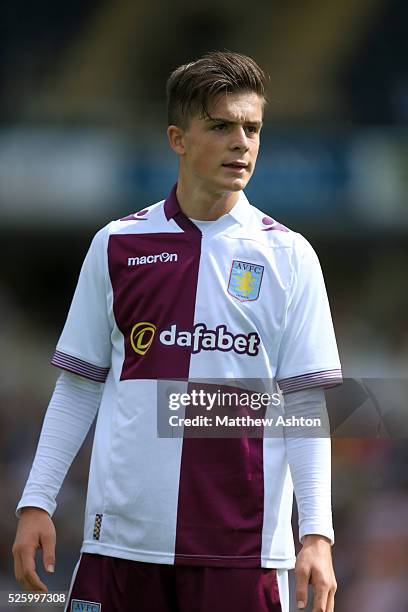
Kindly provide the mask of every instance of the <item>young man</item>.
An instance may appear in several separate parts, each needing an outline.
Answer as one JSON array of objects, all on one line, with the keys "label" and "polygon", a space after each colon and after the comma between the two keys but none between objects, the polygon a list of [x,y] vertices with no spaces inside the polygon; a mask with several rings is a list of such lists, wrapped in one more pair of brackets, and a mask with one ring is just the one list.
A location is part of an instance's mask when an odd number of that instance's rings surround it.
[{"label": "young man", "polygon": [[35,550],[42,547],[45,570],[55,571],[55,532],[51,518],[62,481],[97,412],[98,416],[92,456],[81,556],[74,573],[67,610],[138,611],[170,612],[181,611],[289,612],[287,570],[295,566],[291,520],[293,481],[298,505],[302,548],[296,560],[296,595],[299,609],[306,607],[308,583],[314,585],[314,612],[333,612],[336,587],[331,557],[330,439],[298,436],[216,438],[158,437],[156,406],[160,379],[276,379],[285,397],[285,411],[295,416],[313,414],[324,407],[324,387],[340,382],[341,373],[327,298],[318,260],[307,241],[250,205],[242,191],[253,174],[259,147],[265,100],[265,75],[252,59],[235,53],[213,52],[172,72],[168,82],[169,143],[179,159],[178,181],[167,199],[109,224],[96,234],[85,260],[68,317],[52,361],[63,370],[47,411],[33,467],[17,511],[20,517],[14,548],[15,576],[24,588],[47,590],[35,571]]}]

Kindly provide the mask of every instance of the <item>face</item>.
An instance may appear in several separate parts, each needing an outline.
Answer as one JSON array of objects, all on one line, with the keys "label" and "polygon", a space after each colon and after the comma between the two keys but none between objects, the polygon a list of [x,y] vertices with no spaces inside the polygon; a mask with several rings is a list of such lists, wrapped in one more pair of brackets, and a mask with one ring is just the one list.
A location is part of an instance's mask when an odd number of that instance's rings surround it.
[{"label": "face", "polygon": [[[263,99],[254,92],[239,92],[218,95],[208,109],[211,118],[196,116],[192,117],[186,130],[173,127],[169,128],[169,136],[172,147],[180,156],[180,174],[193,185],[213,194],[221,194],[242,190],[248,182],[254,170],[259,147],[263,113]],[[171,134],[172,128],[176,131]]]}]

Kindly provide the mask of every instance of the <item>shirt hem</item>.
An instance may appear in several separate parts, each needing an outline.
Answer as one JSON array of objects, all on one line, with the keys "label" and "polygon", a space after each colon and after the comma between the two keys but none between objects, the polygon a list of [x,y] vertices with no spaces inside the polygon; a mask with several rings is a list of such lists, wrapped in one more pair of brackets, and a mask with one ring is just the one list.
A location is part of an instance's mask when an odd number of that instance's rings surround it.
[{"label": "shirt hem", "polygon": [[278,559],[274,558],[258,557],[214,557],[194,555],[179,555],[167,553],[148,551],[136,550],[98,543],[88,542],[83,542],[81,549],[81,553],[97,554],[141,562],[158,564],[221,567],[242,568],[257,568],[259,567],[281,569],[294,569],[296,558],[282,558]]}]

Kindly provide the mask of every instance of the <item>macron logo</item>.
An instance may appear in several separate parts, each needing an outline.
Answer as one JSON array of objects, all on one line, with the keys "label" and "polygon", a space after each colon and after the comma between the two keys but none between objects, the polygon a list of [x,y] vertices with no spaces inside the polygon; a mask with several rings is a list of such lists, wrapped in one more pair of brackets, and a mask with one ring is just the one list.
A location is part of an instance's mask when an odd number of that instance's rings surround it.
[{"label": "macron logo", "polygon": [[136,266],[148,264],[154,264],[158,262],[167,263],[167,262],[178,261],[178,257],[177,253],[161,252],[163,253],[138,257],[128,257],[128,266]]}]

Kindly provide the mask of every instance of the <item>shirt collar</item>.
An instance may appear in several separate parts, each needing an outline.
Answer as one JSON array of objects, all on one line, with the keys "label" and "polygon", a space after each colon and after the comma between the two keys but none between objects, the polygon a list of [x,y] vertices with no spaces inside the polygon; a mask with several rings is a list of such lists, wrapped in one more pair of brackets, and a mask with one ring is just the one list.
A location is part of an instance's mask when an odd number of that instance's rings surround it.
[{"label": "shirt collar", "polygon": [[[242,226],[247,222],[250,210],[250,205],[243,191],[240,191],[238,199],[234,207],[224,216],[231,217]],[[176,195],[177,183],[176,183],[164,203],[164,210],[167,220],[173,219],[179,213],[185,216],[181,209]]]},{"label": "shirt collar", "polygon": [[250,204],[244,192],[240,190],[238,199],[236,203],[233,208],[229,211],[228,215],[234,219],[242,226],[247,224],[250,212]]},{"label": "shirt collar", "polygon": [[177,214],[182,212],[176,196],[177,182],[173,187],[170,193],[164,203],[164,210],[167,220],[174,218]]}]

